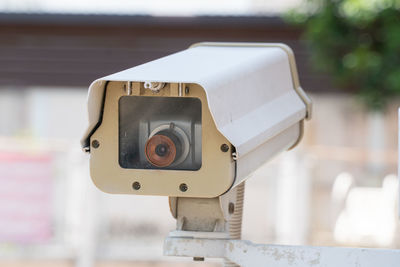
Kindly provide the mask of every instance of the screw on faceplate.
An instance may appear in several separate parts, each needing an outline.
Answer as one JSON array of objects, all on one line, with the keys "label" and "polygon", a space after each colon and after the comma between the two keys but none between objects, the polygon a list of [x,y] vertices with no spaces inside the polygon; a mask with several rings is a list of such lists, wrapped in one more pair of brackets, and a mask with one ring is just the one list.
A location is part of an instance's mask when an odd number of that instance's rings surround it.
[{"label": "screw on faceplate", "polygon": [[136,181],[136,183],[135,181],[132,185],[132,188],[135,190],[139,190],[141,187],[140,183]]},{"label": "screw on faceplate", "polygon": [[188,186],[184,183],[182,183],[182,185],[181,183],[179,187],[180,191],[185,192],[188,190]]},{"label": "screw on faceplate", "polygon": [[229,146],[226,144],[222,144],[220,148],[222,152],[228,152],[229,150]]},{"label": "screw on faceplate", "polygon": [[98,140],[93,140],[92,142],[92,146],[93,148],[97,148],[101,145],[100,144]]},{"label": "screw on faceplate", "polygon": [[189,92],[189,87],[187,85],[185,88],[185,94],[188,94]]}]

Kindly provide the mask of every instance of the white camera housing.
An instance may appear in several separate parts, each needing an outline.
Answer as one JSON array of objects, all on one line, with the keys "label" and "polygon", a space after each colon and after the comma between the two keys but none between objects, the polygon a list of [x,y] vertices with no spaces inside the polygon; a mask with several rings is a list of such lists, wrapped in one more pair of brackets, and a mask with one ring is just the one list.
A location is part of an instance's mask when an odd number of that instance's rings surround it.
[{"label": "white camera housing", "polygon": [[[115,193],[196,197],[212,198],[221,195],[242,182],[261,165],[280,152],[294,147],[301,140],[303,133],[303,120],[311,118],[311,102],[300,86],[293,53],[289,47],[283,44],[261,43],[198,43],[188,49],[154,61],[98,79],[90,85],[88,98],[89,126],[81,142],[83,149],[90,153],[91,177],[95,184],[104,192]],[[201,168],[194,170],[122,168],[118,158],[118,151],[123,148],[118,130],[119,116],[119,102],[122,96],[129,96],[177,98],[198,98],[201,102],[201,116],[202,129],[201,134],[188,134],[191,142],[201,141]],[[226,144],[228,151],[221,151]],[[134,112],[132,116],[141,116]]]}]

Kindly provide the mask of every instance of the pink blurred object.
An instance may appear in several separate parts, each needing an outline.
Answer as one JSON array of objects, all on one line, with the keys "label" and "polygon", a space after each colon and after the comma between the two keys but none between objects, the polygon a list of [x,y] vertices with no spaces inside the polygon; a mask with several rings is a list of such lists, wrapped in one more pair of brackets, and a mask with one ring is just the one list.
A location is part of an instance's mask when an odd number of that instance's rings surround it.
[{"label": "pink blurred object", "polygon": [[44,154],[29,154],[14,152],[0,152],[0,242],[33,243],[40,243],[48,241],[52,235],[51,223],[52,219],[52,161],[50,155]]}]

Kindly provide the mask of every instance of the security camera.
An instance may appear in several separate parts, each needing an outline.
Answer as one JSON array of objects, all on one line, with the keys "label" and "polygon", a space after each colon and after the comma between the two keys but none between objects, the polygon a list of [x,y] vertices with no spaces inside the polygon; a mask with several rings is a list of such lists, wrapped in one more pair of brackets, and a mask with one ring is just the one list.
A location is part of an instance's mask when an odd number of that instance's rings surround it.
[{"label": "security camera", "polygon": [[83,149],[90,153],[90,171],[92,180],[99,189],[111,193],[154,195],[179,197],[213,198],[221,195],[243,182],[254,170],[280,152],[295,147],[303,136],[303,121],[311,117],[311,102],[300,87],[293,52],[284,44],[224,43],[198,43],[188,49],[157,60],[98,79],[90,85],[88,98],[89,126],[81,142]]}]

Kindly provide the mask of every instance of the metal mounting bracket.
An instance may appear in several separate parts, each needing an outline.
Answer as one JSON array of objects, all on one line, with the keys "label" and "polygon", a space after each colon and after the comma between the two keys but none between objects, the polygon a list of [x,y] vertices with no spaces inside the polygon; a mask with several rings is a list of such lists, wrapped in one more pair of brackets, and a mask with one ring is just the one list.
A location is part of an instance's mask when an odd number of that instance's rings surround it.
[{"label": "metal mounting bracket", "polygon": [[200,258],[223,258],[228,260],[243,267],[263,267],[267,266],[280,267],[351,267],[390,267],[399,266],[400,262],[400,250],[360,248],[324,247],[300,246],[269,245],[263,244],[254,244],[248,241],[242,240],[216,239],[198,238],[167,237],[164,244],[164,255],[169,256],[180,256]]}]

